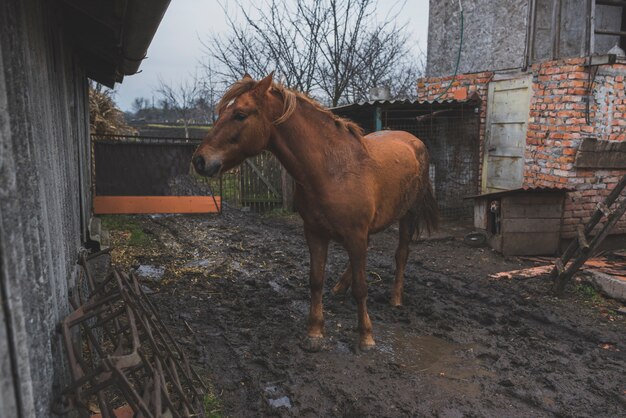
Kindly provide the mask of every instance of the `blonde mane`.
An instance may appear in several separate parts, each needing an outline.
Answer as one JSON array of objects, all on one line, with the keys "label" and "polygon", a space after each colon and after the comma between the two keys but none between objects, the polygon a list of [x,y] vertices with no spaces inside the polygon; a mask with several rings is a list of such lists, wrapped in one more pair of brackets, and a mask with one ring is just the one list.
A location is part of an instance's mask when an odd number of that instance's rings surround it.
[{"label": "blonde mane", "polygon": [[[359,139],[363,137],[363,129],[354,122],[336,115],[313,99],[300,92],[294,91],[278,83],[273,82],[271,89],[283,99],[283,112],[281,116],[273,122],[276,126],[284,122],[295,112],[297,105],[297,101],[300,100],[311,105],[317,110],[332,119],[337,127],[348,132]],[[234,83],[223,96],[217,107],[218,114],[220,114],[239,96],[251,90],[259,83],[251,78],[245,78]]]}]

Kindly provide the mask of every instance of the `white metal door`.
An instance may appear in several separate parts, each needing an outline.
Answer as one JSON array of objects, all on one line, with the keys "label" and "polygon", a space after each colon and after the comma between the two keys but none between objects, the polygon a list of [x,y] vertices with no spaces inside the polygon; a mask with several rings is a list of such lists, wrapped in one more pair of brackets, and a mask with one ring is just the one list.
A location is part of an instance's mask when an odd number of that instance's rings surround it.
[{"label": "white metal door", "polygon": [[524,155],[531,91],[531,76],[520,78],[489,82],[488,95],[485,143],[482,173],[482,189],[483,193],[514,189],[521,187],[523,181]]}]

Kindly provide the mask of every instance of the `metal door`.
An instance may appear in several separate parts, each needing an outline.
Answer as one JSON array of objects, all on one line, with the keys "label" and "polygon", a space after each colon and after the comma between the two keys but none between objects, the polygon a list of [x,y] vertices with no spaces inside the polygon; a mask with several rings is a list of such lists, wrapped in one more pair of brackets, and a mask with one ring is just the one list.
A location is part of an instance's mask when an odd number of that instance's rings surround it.
[{"label": "metal door", "polygon": [[531,76],[522,78],[494,81],[489,84],[488,95],[486,129],[482,176],[482,189],[483,193],[515,189],[521,187],[523,182],[524,154],[531,93]]}]

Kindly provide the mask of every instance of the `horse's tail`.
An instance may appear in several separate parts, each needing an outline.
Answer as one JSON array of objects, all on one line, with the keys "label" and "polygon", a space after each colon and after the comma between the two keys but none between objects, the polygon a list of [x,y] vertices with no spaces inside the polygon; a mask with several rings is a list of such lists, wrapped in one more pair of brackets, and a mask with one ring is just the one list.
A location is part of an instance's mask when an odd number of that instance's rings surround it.
[{"label": "horse's tail", "polygon": [[423,228],[427,230],[429,235],[438,229],[439,225],[439,219],[438,208],[436,200],[430,180],[428,178],[424,183],[423,192],[421,198],[416,202],[415,211],[415,217],[413,222],[411,222],[410,227],[411,236],[419,237]]}]

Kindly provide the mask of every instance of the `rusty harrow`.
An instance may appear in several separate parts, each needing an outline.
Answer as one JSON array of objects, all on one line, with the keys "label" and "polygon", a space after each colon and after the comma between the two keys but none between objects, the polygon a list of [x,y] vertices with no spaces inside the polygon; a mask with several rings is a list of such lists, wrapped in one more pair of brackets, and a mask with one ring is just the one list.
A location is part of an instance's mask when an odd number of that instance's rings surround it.
[{"label": "rusty harrow", "polygon": [[187,358],[158,315],[156,310],[143,291],[139,282],[134,274],[127,274],[115,269],[100,283],[96,283],[87,265],[87,257],[82,256],[79,264],[84,268],[82,276],[89,294],[83,304],[81,295],[72,300],[75,310],[62,321],[61,327],[73,381],[62,393],[55,412],[63,414],[75,409],[81,417],[89,417],[98,409],[103,418],[115,418],[115,408],[131,408],[135,417],[204,417],[203,400],[207,388],[198,375],[191,367]]}]

